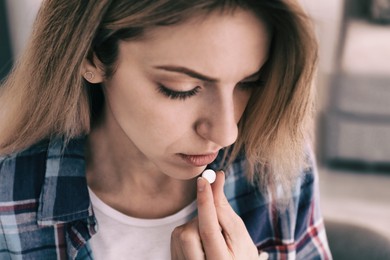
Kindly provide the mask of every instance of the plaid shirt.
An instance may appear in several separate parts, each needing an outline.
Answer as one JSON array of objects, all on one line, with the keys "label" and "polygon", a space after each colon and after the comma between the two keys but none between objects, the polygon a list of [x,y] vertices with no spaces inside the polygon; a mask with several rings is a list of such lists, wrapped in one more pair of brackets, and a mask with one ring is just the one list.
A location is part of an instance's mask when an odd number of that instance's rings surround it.
[{"label": "plaid shirt", "polygon": [[[0,259],[94,259],[88,241],[98,230],[88,193],[85,175],[84,138],[74,139],[65,148],[62,139],[54,139],[50,141],[43,141],[19,153],[0,158]],[[269,196],[261,195],[256,188],[248,184],[244,176],[244,158],[239,158],[226,170],[227,176],[225,191],[231,205],[244,221],[251,236],[259,250],[268,252],[271,259],[331,259],[323,223],[318,204],[318,187],[316,177],[312,170],[304,172],[288,208],[282,212],[275,210],[275,201]]]}]

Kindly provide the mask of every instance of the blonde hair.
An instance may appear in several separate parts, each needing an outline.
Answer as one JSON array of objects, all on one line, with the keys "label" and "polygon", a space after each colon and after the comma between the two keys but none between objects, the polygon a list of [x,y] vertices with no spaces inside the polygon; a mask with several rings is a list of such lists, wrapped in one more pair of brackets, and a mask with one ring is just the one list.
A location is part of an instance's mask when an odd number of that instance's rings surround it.
[{"label": "blonde hair", "polygon": [[83,60],[95,54],[104,66],[107,78],[115,72],[115,64],[118,54],[118,41],[129,40],[142,36],[146,29],[179,23],[194,15],[237,8],[242,8],[251,11],[268,24],[272,37],[269,59],[262,70],[262,74],[265,86],[253,94],[239,124],[239,136],[233,148],[231,159],[235,157],[240,151],[244,151],[248,161],[248,179],[264,186],[282,184],[288,190],[292,182],[305,164],[306,159],[305,146],[310,138],[313,103],[313,90],[312,83],[317,56],[317,47],[309,20],[295,0],[193,0],[158,0],[152,1],[130,0],[46,0],[40,9],[28,47],[1,88],[0,102],[1,106],[0,115],[0,154],[11,153],[25,148],[40,140],[54,136],[63,136],[68,140],[74,137],[89,133],[95,108],[101,106],[101,102],[95,103],[95,98],[87,82],[80,76]]}]

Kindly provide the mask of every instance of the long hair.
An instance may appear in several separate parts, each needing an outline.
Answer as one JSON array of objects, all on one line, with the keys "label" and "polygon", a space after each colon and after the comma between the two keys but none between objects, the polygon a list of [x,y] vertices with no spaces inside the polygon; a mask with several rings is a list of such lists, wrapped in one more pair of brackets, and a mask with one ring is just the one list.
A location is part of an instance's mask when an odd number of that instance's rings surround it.
[{"label": "long hair", "polygon": [[288,190],[292,182],[305,164],[306,157],[305,146],[310,141],[311,121],[313,114],[313,88],[312,83],[317,57],[317,47],[311,24],[298,4],[292,0],[118,0],[45,0],[39,12],[28,46],[0,90],[0,154],[11,153],[25,148],[40,140],[54,136],[63,136],[68,139],[89,133],[91,125],[96,118],[95,110],[102,106],[101,101],[96,103],[92,88],[81,76],[82,61],[95,55],[103,65],[106,77],[113,76],[118,55],[118,45],[121,40],[129,41],[143,35],[147,29],[181,23],[192,16],[218,11],[231,11],[238,7],[252,12],[268,24],[271,34],[271,46],[268,60],[261,71],[265,86],[254,93],[251,97],[239,125],[239,133],[238,138],[232,149],[231,159],[243,151],[248,159],[248,179],[264,186],[281,184]]}]

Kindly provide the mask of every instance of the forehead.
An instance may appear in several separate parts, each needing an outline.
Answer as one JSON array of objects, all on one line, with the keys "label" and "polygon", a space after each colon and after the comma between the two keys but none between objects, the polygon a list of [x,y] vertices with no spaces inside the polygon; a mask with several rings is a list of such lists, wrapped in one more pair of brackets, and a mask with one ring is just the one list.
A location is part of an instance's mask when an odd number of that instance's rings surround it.
[{"label": "forehead", "polygon": [[216,12],[206,15],[194,17],[185,22],[175,25],[158,27],[145,32],[145,36],[138,40],[125,42],[120,43],[120,60],[135,59],[139,61],[141,66],[172,65],[178,65],[188,67],[207,74],[217,78],[228,78],[229,74],[232,77],[247,73],[252,73],[259,69],[267,58],[269,45],[269,36],[265,23],[250,11],[238,9],[234,11],[227,13]]}]

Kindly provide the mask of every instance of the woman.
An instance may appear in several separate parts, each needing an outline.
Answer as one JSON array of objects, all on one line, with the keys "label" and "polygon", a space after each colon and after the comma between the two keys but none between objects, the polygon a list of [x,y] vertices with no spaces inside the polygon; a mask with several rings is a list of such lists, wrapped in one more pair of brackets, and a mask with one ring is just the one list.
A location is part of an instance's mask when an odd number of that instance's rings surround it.
[{"label": "woman", "polygon": [[[46,0],[39,12],[32,38],[28,48],[3,86],[0,100],[2,123],[0,134],[1,154],[1,219],[0,258],[77,259],[256,259],[266,252],[270,259],[331,259],[319,210],[316,178],[310,148],[310,124],[313,94],[311,85],[316,59],[316,45],[306,18],[294,1],[227,1],[207,0],[187,1],[169,0],[147,1],[118,0],[62,1]],[[206,167],[218,170],[215,183],[211,185],[200,175]]]}]

